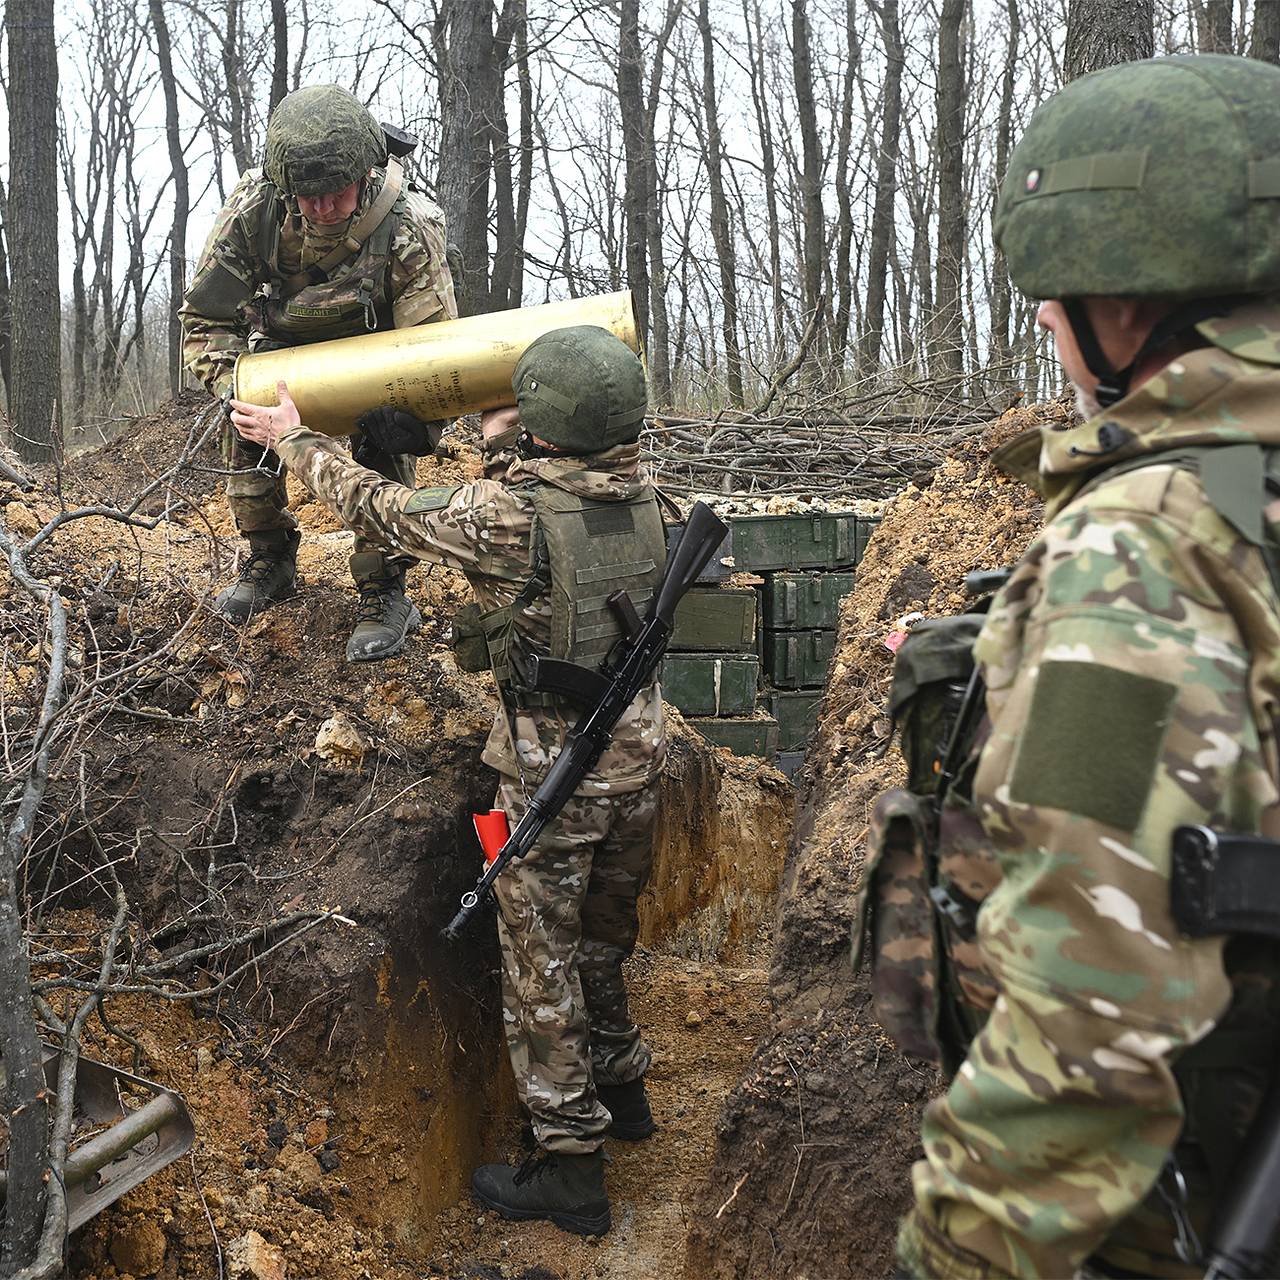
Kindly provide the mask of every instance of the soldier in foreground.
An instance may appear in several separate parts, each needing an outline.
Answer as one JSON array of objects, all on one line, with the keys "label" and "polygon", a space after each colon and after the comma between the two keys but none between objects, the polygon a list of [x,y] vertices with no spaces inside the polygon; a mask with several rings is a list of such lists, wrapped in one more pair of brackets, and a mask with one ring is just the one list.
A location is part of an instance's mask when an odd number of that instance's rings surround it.
[{"label": "soldier in foreground", "polygon": [[[385,132],[354,96],[333,84],[299,89],[280,101],[268,122],[265,167],[245,174],[216,220],[181,309],[186,364],[215,397],[231,391],[236,359],[240,354],[443,320],[457,316],[441,209],[405,185],[399,159],[389,153]],[[214,609],[235,624],[296,591],[297,522],[288,510],[282,460],[238,436],[228,421],[223,441],[229,505],[250,549],[237,581],[215,597]],[[390,556],[358,534],[350,566],[360,597],[357,622],[347,647],[348,661],[379,660],[398,652],[420,616],[404,594],[405,559]],[[433,451],[443,424],[424,422],[386,405],[360,418],[354,448],[375,472],[412,486],[416,456]]]},{"label": "soldier in foreground", "polygon": [[[1280,913],[1275,867],[1236,887],[1257,907],[1259,934],[1187,936],[1170,905],[1186,868],[1171,864],[1171,840],[1181,823],[1270,836],[1280,831],[1276,718],[1280,700],[1280,638],[1274,473],[1280,459],[1280,264],[1280,69],[1249,59],[1203,56],[1124,64],[1074,82],[1037,110],[1009,163],[995,228],[1015,284],[1035,298],[1088,421],[1042,435],[1036,480],[1046,500],[1046,526],[995,599],[973,654],[986,685],[986,725],[942,812],[938,898],[951,972],[931,975],[927,894],[919,949],[877,955],[878,979],[894,964],[919,995],[923,1032],[983,1022],[945,1095],[927,1107],[911,1211],[897,1240],[902,1272],[914,1277],[1200,1276],[1206,1228],[1235,1167],[1280,1045]],[[895,823],[908,810],[877,807],[880,867],[867,873],[881,912],[925,859]],[[982,972],[966,971],[957,958],[966,945]]]},{"label": "soldier in foreground", "polygon": [[[560,749],[577,712],[553,696],[526,692],[520,675],[534,654],[596,666],[622,633],[606,597],[625,588],[638,606],[652,593],[666,554],[655,493],[640,467],[638,439],[647,402],[643,367],[626,345],[601,328],[578,326],[547,334],[530,345],[514,372],[517,408],[491,411],[482,419],[487,478],[463,486],[415,491],[363,468],[344,457],[332,439],[306,431],[282,383],[279,409],[233,402],[232,420],[243,437],[278,453],[312,493],[363,535],[392,552],[460,569],[467,577],[479,607],[454,622],[455,650],[464,669],[492,669],[502,701],[482,758],[499,773],[498,803],[514,825]],[[656,680],[623,714],[609,748],[529,855],[510,864],[497,880],[505,1030],[520,1097],[531,1114],[538,1151],[518,1168],[488,1164],[475,1172],[472,1185],[480,1202],[514,1219],[547,1218],[568,1231],[598,1235],[611,1225],[601,1151],[606,1132],[631,1141],[648,1137],[655,1128],[642,1081],[651,1055],[630,1015],[622,968],[638,934],[636,900],[650,873],[660,772],[666,749],[661,692]]]}]

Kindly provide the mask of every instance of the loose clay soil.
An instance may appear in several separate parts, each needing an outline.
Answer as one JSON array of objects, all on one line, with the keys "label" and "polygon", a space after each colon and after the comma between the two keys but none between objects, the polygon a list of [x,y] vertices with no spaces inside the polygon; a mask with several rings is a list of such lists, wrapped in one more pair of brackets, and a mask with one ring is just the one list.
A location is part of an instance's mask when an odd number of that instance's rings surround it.
[{"label": "loose clay soil", "polygon": [[[177,1088],[188,1098],[198,1131],[194,1151],[93,1220],[74,1240],[69,1275],[79,1280],[475,1277],[539,1279],[681,1274],[693,1199],[707,1176],[716,1111],[765,1029],[765,971],[759,959],[789,835],[793,791],[772,768],[710,749],[673,716],[675,733],[655,882],[642,906],[642,944],[631,968],[637,1015],[656,1049],[651,1084],[660,1132],[644,1145],[611,1144],[615,1229],[604,1242],[589,1243],[537,1224],[518,1228],[477,1212],[464,1189],[476,1161],[520,1156],[514,1088],[502,1043],[491,923],[451,949],[437,935],[478,868],[468,813],[489,806],[494,777],[475,763],[494,708],[490,680],[458,672],[444,642],[450,619],[467,592],[459,574],[417,568],[409,581],[425,625],[400,656],[372,666],[346,665],[342,650],[356,602],[346,566],[352,536],[291,481],[291,504],[302,528],[302,593],[238,631],[209,613],[206,602],[233,571],[238,544],[221,490],[216,447],[205,446],[197,470],[143,504],[141,515],[169,517],[148,531],[95,518],[66,524],[35,559],[36,570],[85,607],[91,625],[73,631],[74,660],[88,666],[165,646],[119,703],[84,734],[89,800],[80,801],[74,776],[54,780],[36,862],[60,849],[59,884],[96,861],[81,823],[58,824],[82,810],[108,848],[132,849],[119,866],[137,923],[147,933],[185,917],[165,953],[203,944],[229,919],[255,924],[298,909],[341,912],[216,994],[178,1003],[131,995],[106,1002],[112,1029],[92,1023],[85,1052]],[[65,505],[127,499],[174,458],[206,402],[193,398],[136,421],[129,435],[72,459],[30,495],[0,484],[5,526],[28,537]],[[31,600],[7,581],[0,582],[0,632],[15,639],[0,675],[10,722],[21,725],[43,686],[44,655],[31,636]],[[57,896],[36,943],[88,958],[102,940],[102,898],[89,879]],[[445,458],[420,462],[419,485],[457,483],[478,474],[478,459],[463,441]],[[184,981],[207,989],[252,954],[242,946]]]}]

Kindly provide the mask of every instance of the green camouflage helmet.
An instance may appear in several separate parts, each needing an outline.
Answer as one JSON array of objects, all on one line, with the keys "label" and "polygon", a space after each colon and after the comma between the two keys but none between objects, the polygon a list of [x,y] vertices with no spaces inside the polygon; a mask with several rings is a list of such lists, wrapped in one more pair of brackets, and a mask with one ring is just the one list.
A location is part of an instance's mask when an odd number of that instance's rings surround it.
[{"label": "green camouflage helmet", "polygon": [[560,449],[581,454],[594,453],[638,438],[648,403],[644,367],[634,351],[606,329],[582,324],[549,332],[531,343],[518,362],[512,379],[524,431]]},{"label": "green camouflage helmet", "polygon": [[310,197],[339,192],[366,175],[372,167],[386,163],[386,142],[382,129],[356,97],[338,85],[314,85],[298,89],[283,98],[271,114],[266,133],[265,173],[284,194]]},{"label": "green camouflage helmet", "polygon": [[1280,287],[1280,67],[1238,56],[1200,55],[1154,59],[1111,67],[1076,80],[1038,108],[1011,156],[998,202],[994,233],[1017,287],[1034,298],[1125,296],[1175,300],[1270,292]]}]

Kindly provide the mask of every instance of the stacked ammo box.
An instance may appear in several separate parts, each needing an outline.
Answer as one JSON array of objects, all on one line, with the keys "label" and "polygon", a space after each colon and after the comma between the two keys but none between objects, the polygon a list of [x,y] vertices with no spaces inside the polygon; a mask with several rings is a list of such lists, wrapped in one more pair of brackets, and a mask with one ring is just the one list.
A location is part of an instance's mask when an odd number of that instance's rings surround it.
[{"label": "stacked ammo box", "polygon": [[[835,642],[840,600],[853,589],[854,571],[876,521],[848,512],[730,517],[730,535],[677,610],[675,632],[663,667],[664,696],[708,739],[737,753],[771,758],[789,773],[798,768],[813,725]],[[763,576],[762,588],[720,586],[731,572]]]}]

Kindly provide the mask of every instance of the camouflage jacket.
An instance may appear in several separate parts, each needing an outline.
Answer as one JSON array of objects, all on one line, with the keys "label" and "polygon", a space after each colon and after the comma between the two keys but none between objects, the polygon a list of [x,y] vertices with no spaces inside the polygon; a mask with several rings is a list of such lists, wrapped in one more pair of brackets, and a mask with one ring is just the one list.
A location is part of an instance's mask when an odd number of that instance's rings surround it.
[{"label": "camouflage jacket", "polygon": [[[1106,413],[1075,428],[1044,434],[1039,472],[1049,521],[995,602],[975,652],[987,682],[990,731],[974,781],[975,804],[1004,876],[978,917],[978,945],[1000,995],[948,1092],[926,1109],[923,1160],[913,1170],[916,1206],[899,1235],[900,1258],[915,1277],[1070,1277],[1091,1254],[1141,1275],[1199,1275],[1172,1255],[1173,1223],[1152,1191],[1184,1123],[1184,1098],[1172,1070],[1179,1054],[1240,1014],[1241,978],[1221,938],[1190,941],[1180,936],[1170,916],[1170,837],[1180,823],[1280,835],[1276,717],[1280,701],[1280,611],[1261,553],[1208,503],[1197,471],[1167,461],[1180,446],[1280,445],[1280,310],[1258,306],[1201,327],[1212,345],[1184,354]],[[1274,969],[1249,983],[1272,1025],[1277,1014]],[[1151,464],[1087,484],[1102,467],[1142,456]],[[1203,1227],[1205,1204],[1191,1205]]]},{"label": "camouflage jacket", "polygon": [[[214,395],[220,395],[230,384],[236,358],[261,336],[274,337],[264,319],[259,292],[269,276],[268,265],[262,261],[259,234],[262,219],[276,204],[274,187],[259,170],[250,170],[241,179],[214,223],[180,312],[184,336],[184,362]],[[388,287],[394,327],[405,328],[458,315],[446,252],[444,217],[438,206],[418,192],[406,188],[391,216],[399,219],[390,245]],[[299,216],[295,200],[284,200],[277,264],[285,275],[304,271],[329,254],[377,195],[379,169],[366,184],[359,205],[348,222],[321,232]],[[197,305],[202,280],[220,268],[236,282],[240,296],[221,300],[219,307],[202,309]],[[363,315],[356,316],[348,333],[325,336],[351,336],[367,329]],[[308,287],[310,301],[323,301],[326,285]],[[331,273],[334,290],[342,289],[345,264]]]},{"label": "camouflage jacket", "polygon": [[[486,478],[459,487],[414,491],[352,463],[335,440],[298,428],[286,434],[275,447],[288,468],[351,529],[396,551],[462,571],[483,612],[512,604],[532,569],[534,505],[522,486],[537,480],[587,498],[633,497],[645,482],[637,444],[623,445],[587,458],[521,460],[509,447],[510,440],[495,441],[486,452]],[[609,747],[578,791],[582,796],[620,793],[639,789],[657,776],[667,747],[660,685],[656,682],[636,698],[619,723]],[[570,724],[553,708],[530,708],[517,711],[510,725],[500,710],[483,753],[484,762],[509,777],[521,775],[530,786],[540,781],[562,746]],[[517,615],[516,625],[545,652],[551,635],[550,595],[539,595]]]}]

